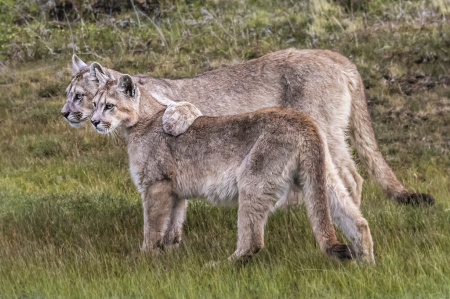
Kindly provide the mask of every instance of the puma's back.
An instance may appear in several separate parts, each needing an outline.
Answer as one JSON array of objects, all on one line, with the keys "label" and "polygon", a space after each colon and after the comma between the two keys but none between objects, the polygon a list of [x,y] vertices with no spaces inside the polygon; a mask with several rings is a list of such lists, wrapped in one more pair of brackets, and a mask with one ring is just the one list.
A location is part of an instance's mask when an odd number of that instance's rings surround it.
[{"label": "puma's back", "polygon": [[[349,75],[358,74],[354,65],[340,54],[326,50],[298,50],[293,48],[274,52],[246,62],[210,71],[189,79],[171,80],[147,78],[140,78],[138,82],[156,98],[164,98],[176,101],[182,100],[193,103],[204,115],[219,116],[251,112],[263,108],[275,106],[279,107],[292,108],[317,117],[316,122],[325,126],[332,121],[328,119],[339,117],[340,122],[335,124],[345,127],[348,121],[351,102],[349,87]],[[348,102],[343,105],[342,100],[344,96]]]}]

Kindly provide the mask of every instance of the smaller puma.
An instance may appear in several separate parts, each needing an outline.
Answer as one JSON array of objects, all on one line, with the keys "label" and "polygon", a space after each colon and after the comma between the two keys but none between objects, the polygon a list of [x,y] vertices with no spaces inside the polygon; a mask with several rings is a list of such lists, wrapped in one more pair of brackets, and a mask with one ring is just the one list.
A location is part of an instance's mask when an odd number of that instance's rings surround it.
[{"label": "smaller puma", "polygon": [[[230,261],[247,261],[264,246],[264,228],[269,214],[274,208],[277,201],[284,200],[291,188],[303,190],[308,216],[321,251],[332,257],[343,259],[355,258],[367,262],[374,262],[372,241],[367,221],[359,214],[349,215],[349,211],[338,198],[329,203],[327,196],[325,164],[325,149],[316,126],[310,117],[290,109],[278,108],[267,108],[246,114],[218,117],[199,116],[185,132],[177,136],[166,134],[162,125],[166,107],[137,85],[129,75],[123,75],[117,80],[110,80],[98,73],[100,89],[93,100],[94,110],[91,123],[99,133],[106,134],[117,129],[122,133],[127,141],[131,175],[138,190],[141,194],[144,214],[144,238],[142,250],[152,253],[167,246],[177,246],[181,239],[181,228],[185,218],[185,199],[202,197],[215,204],[238,204],[238,238],[236,251],[229,257]],[[330,213],[330,203],[334,210],[340,210],[339,217],[355,217],[351,223],[356,223],[355,231],[346,234],[354,244],[348,246],[338,242]]]}]

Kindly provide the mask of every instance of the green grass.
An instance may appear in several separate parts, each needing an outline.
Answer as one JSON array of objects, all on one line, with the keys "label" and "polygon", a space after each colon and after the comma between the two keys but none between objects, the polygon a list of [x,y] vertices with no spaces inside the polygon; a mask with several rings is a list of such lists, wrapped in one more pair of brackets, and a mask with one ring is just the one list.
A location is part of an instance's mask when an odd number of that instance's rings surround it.
[{"label": "green grass", "polygon": [[[0,2],[0,181],[0,298],[103,298],[107,297],[232,298],[280,297],[285,298],[450,298],[450,160],[449,156],[450,140],[450,4],[441,0],[403,2],[386,0],[354,1],[353,14],[349,2],[317,0],[306,2],[248,0],[234,1],[188,1],[162,2],[160,23],[154,23],[142,14],[139,21],[133,12],[96,19],[78,19],[71,23],[56,23],[29,9],[31,1]],[[242,267],[228,264],[225,259],[235,251],[237,210],[233,208],[213,207],[200,201],[190,202],[183,238],[179,250],[161,253],[156,259],[139,253],[142,237],[142,210],[139,197],[128,173],[126,151],[122,140],[109,139],[96,133],[88,126],[75,130],[62,120],[59,112],[65,97],[64,90],[71,77],[70,57],[74,51],[86,61],[96,61],[123,72],[147,74],[167,78],[190,77],[208,70],[236,63],[287,47],[332,49],[350,58],[357,66],[363,78],[374,128],[382,153],[399,178],[409,189],[432,194],[436,199],[435,207],[417,208],[400,206],[388,200],[378,187],[368,178],[364,168],[358,167],[365,179],[361,209],[369,223],[373,237],[376,266],[370,267],[349,262],[341,263],[329,259],[319,252],[304,207],[274,212],[266,227],[265,247],[248,266]],[[216,268],[204,267],[209,261],[223,261]],[[342,233],[338,231],[339,240],[346,242]]]}]

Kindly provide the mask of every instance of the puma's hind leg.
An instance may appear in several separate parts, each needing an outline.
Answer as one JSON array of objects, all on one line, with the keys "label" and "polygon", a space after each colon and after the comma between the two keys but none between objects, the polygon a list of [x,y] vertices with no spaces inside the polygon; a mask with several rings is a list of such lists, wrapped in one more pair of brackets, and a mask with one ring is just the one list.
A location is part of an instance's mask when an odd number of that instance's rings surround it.
[{"label": "puma's hind leg", "polygon": [[363,181],[362,177],[358,173],[354,164],[351,160],[350,164],[337,166],[337,170],[342,182],[347,190],[350,196],[357,207],[359,207],[361,203],[361,197]]},{"label": "puma's hind leg", "polygon": [[[293,168],[294,161],[290,148],[278,147],[274,153],[271,148],[264,146],[259,139],[244,160],[240,167],[237,178],[239,202],[238,215],[238,234],[237,249],[229,259],[231,261],[237,260],[245,262],[250,260],[252,256],[263,248],[264,244],[264,228],[270,211],[274,209],[275,203],[281,198],[286,196],[291,186],[290,172],[287,170]],[[264,159],[260,157],[277,157]]]},{"label": "puma's hind leg", "polygon": [[347,238],[352,242],[352,247],[357,259],[370,263],[374,263],[373,248],[373,244],[367,220],[362,215],[358,207],[350,196],[348,191],[345,187],[335,167],[330,158],[328,153],[326,153],[327,172],[327,192],[330,211],[333,223],[342,229]]},{"label": "puma's hind leg", "polygon": [[255,194],[251,191],[243,190],[239,190],[239,197],[238,220],[238,235],[237,248],[233,255],[229,257],[229,261],[238,261],[247,262],[251,260],[252,256],[261,250],[264,246],[264,228],[272,205],[274,201],[273,198],[268,198],[260,194]]},{"label": "puma's hind leg", "polygon": [[[363,261],[373,262],[373,245],[367,221],[363,218],[358,208],[353,201],[339,176],[330,154],[326,139],[321,134],[321,138],[323,142],[323,148],[317,145],[310,144],[310,150],[306,151],[304,155],[300,155],[301,162],[300,169],[300,178],[304,178],[302,182],[305,196],[305,202],[307,209],[316,238],[323,251],[331,255],[334,255],[342,259],[351,256]],[[340,245],[337,241],[334,228],[331,221],[339,226],[351,242],[353,246],[349,248],[344,245]]]},{"label": "puma's hind leg", "polygon": [[327,191],[330,204],[330,209],[333,222],[335,224],[342,229],[347,238],[351,241],[357,259],[369,263],[374,263],[373,246],[373,242],[367,220],[362,215],[358,208],[349,196],[347,197],[341,195],[347,191],[344,188],[336,187]]},{"label": "puma's hind leg", "polygon": [[349,147],[345,139],[345,135],[343,131],[337,128],[332,136],[321,133],[321,135],[324,145],[327,149],[333,164],[333,170],[327,165],[327,173],[333,171],[337,170],[337,174],[347,190],[349,195],[357,207],[359,207],[361,200],[361,196],[363,180],[361,176],[358,174],[355,163],[352,158]]},{"label": "puma's hind leg", "polygon": [[308,167],[304,167],[300,176],[305,179],[300,183],[303,187],[305,197],[304,198],[308,216],[310,220],[313,231],[320,248],[322,252],[330,256],[341,260],[346,259],[351,259],[354,257],[354,253],[351,247],[345,244],[341,244],[337,239],[334,226],[333,226],[328,202],[326,192],[325,176],[320,174],[321,173],[314,174],[314,166],[312,171],[308,171]]}]

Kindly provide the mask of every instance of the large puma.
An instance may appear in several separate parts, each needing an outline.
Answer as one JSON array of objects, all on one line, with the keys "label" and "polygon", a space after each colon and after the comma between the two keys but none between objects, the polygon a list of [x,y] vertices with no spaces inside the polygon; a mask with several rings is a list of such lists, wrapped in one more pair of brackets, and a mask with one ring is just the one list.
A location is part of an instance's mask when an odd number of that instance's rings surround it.
[{"label": "large puma", "polygon": [[[214,203],[223,204],[238,203],[238,236],[237,249],[229,260],[247,260],[264,246],[264,228],[269,214],[278,200],[284,200],[291,189],[302,189],[307,210],[317,242],[324,253],[341,259],[353,257],[366,262],[374,262],[372,241],[368,224],[350,198],[327,197],[325,164],[328,151],[323,145],[319,131],[310,117],[290,109],[280,108],[267,108],[249,113],[230,116],[214,117],[199,116],[185,132],[177,137],[163,132],[163,118],[166,107],[134,83],[131,76],[125,75],[114,81],[99,73],[100,88],[93,100],[94,110],[91,122],[99,133],[106,134],[117,129],[122,133],[127,142],[131,175],[137,188],[142,195],[144,218],[144,233],[143,250],[152,252],[167,245],[178,244],[181,237],[181,227],[184,220],[185,199],[203,197]],[[350,248],[338,243],[332,223],[332,217],[341,227],[353,244]]]},{"label": "large puma", "polygon": [[[345,139],[347,128],[351,140],[370,175],[390,197],[403,204],[434,204],[434,200],[430,195],[410,192],[400,183],[381,155],[375,138],[367,108],[362,81],[354,64],[340,54],[326,50],[307,50],[288,49],[278,51],[244,63],[207,72],[197,77],[177,80],[157,79],[140,75],[134,77],[137,83],[143,86],[154,98],[163,103],[186,101],[194,104],[205,115],[214,116],[229,115],[254,111],[261,108],[274,106],[294,109],[310,116],[315,121],[323,141],[328,148],[333,162],[341,179],[354,202],[359,206],[363,180],[357,171]],[[65,118],[70,121],[72,126],[77,126],[89,118],[92,112],[92,99],[98,89],[98,80],[95,73],[96,69],[111,78],[118,78],[121,74],[112,70],[103,68],[97,63],[93,63],[90,68],[74,54],[73,67],[77,72],[67,89],[66,102],[61,112]],[[327,165],[327,172],[331,171]]]}]

